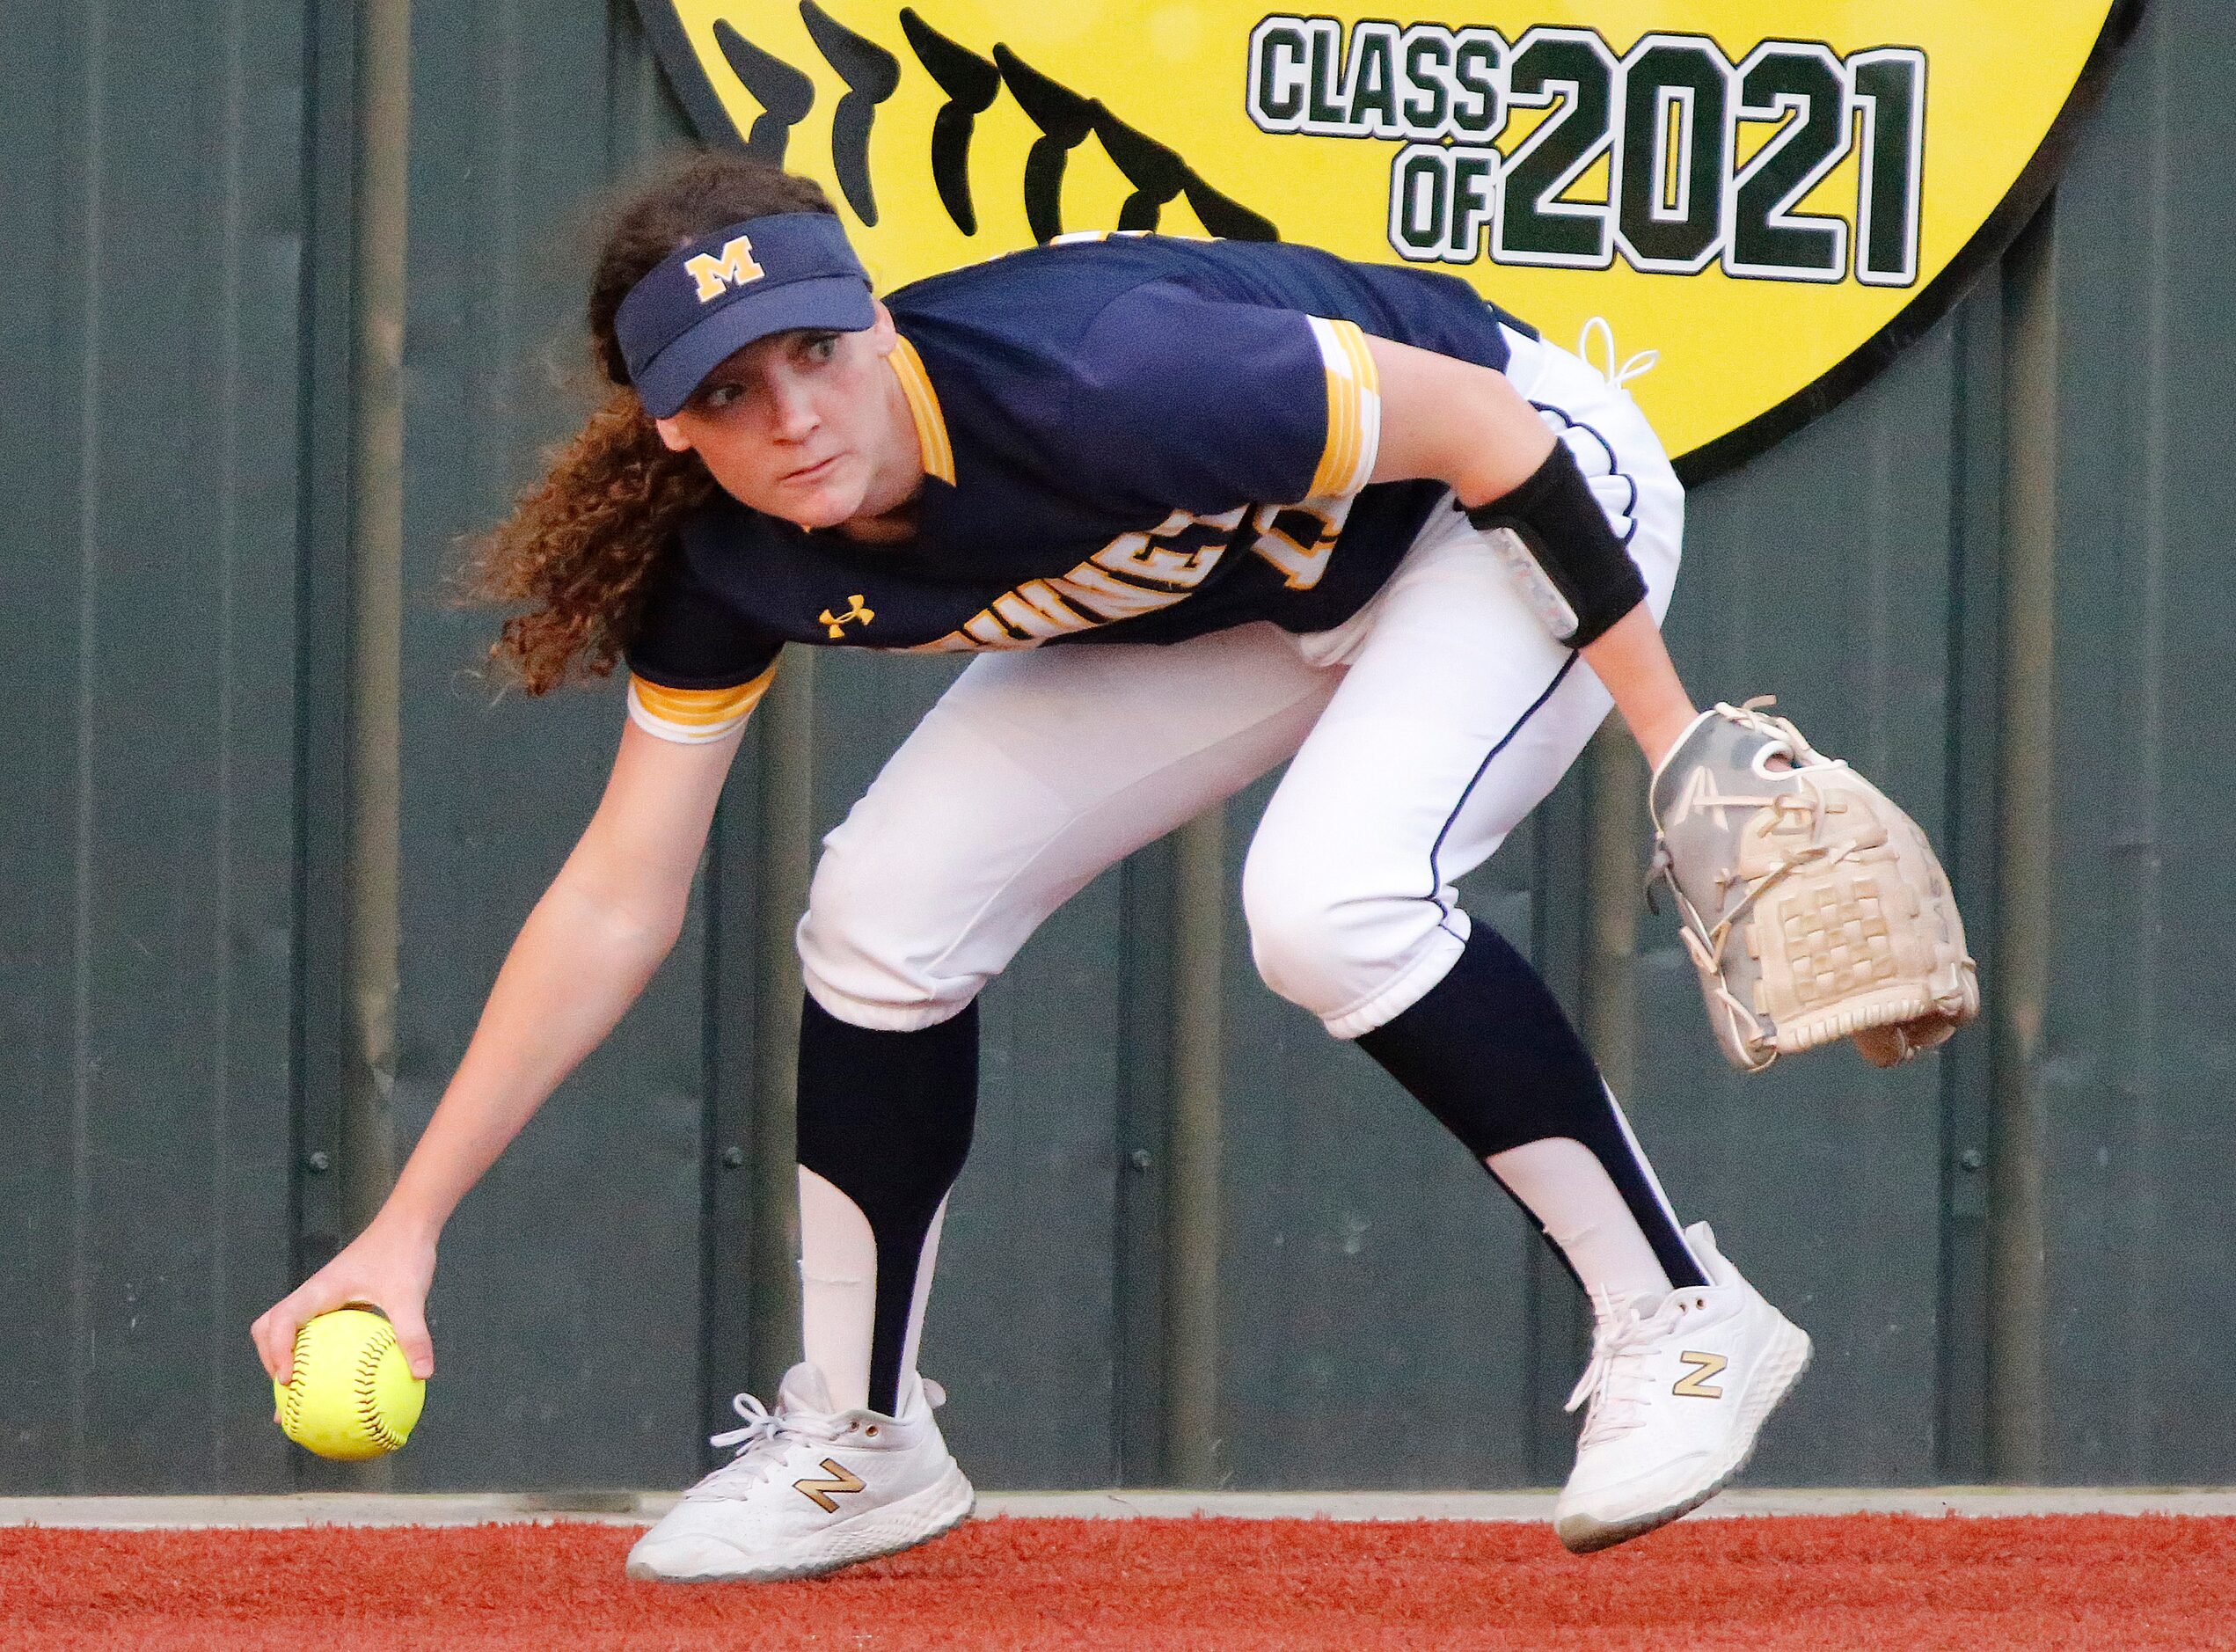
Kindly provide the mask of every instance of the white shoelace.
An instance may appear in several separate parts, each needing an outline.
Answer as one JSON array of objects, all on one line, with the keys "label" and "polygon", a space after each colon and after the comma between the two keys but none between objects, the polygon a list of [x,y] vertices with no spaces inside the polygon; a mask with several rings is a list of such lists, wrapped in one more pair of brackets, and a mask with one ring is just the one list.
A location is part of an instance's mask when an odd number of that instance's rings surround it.
[{"label": "white shoelace", "polygon": [[1683,1311],[1683,1298],[1672,1295],[1650,1318],[1641,1314],[1633,1301],[1619,1300],[1604,1286],[1592,1290],[1595,1326],[1590,1360],[1563,1408],[1571,1414],[1589,1401],[1590,1406],[1578,1444],[1581,1449],[1633,1430],[1645,1422],[1651,1380],[1647,1361],[1652,1345],[1667,1334]]},{"label": "white shoelace", "polygon": [[794,1442],[829,1443],[850,1430],[834,1416],[793,1409],[772,1412],[753,1395],[741,1393],[733,1396],[733,1409],[743,1421],[743,1427],[709,1436],[709,1444],[717,1449],[737,1448],[732,1461],[717,1468],[691,1489],[695,1494],[740,1495],[744,1488],[758,1483]]}]

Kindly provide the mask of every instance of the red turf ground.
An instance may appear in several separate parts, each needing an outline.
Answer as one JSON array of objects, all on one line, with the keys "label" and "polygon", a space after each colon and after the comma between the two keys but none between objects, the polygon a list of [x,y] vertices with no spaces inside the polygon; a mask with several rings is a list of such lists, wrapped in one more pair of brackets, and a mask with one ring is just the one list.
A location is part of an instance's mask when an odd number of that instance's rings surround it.
[{"label": "red turf ground", "polygon": [[125,1532],[0,1528],[0,1648],[102,1652],[488,1652],[730,1651],[747,1648],[1341,1648],[1345,1652],[1436,1648],[2151,1648],[2236,1647],[2236,1518],[2079,1517],[1996,1519],[1861,1517],[1692,1521],[1593,1558],[1568,1557],[1543,1526],[1497,1523],[991,1519],[910,1553],[800,1584],[677,1587],[627,1582],[621,1570],[632,1529],[584,1525],[391,1530]]}]

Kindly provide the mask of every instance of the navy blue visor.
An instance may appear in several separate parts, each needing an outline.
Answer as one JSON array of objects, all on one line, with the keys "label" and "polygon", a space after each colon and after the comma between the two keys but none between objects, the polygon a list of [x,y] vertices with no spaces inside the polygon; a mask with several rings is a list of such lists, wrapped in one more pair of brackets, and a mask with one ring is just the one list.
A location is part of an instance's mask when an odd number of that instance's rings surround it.
[{"label": "navy blue visor", "polygon": [[617,309],[615,329],[633,385],[648,412],[663,418],[679,411],[716,366],[745,346],[775,333],[800,329],[861,332],[876,321],[870,285],[837,216],[821,212],[793,212],[755,218],[713,231],[680,248],[634,284]]}]

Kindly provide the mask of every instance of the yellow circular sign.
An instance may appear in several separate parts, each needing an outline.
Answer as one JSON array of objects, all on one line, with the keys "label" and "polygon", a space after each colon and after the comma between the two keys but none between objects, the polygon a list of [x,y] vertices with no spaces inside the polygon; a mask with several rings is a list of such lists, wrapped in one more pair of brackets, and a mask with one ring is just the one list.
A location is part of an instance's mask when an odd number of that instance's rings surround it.
[{"label": "yellow circular sign", "polygon": [[639,0],[671,81],[708,139],[739,141],[826,185],[881,289],[1082,229],[1129,229],[1304,241],[1354,259],[1415,262],[1457,274],[1628,384],[1691,478],[1734,464],[1842,398],[1933,322],[2031,213],[2141,0],[1487,0],[1467,23],[1183,0],[1114,7],[972,0]]}]

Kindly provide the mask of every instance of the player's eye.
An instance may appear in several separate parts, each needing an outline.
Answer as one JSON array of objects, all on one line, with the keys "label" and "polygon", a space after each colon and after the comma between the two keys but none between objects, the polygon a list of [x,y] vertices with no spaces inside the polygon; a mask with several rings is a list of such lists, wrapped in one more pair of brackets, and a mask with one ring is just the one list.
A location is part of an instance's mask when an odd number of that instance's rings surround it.
[{"label": "player's eye", "polygon": [[707,386],[700,391],[698,398],[705,411],[720,411],[735,404],[742,393],[742,387],[734,382],[721,381]]},{"label": "player's eye", "polygon": [[806,336],[800,347],[801,355],[808,362],[819,365],[828,363],[835,358],[837,346],[837,334],[834,333],[815,333]]}]

